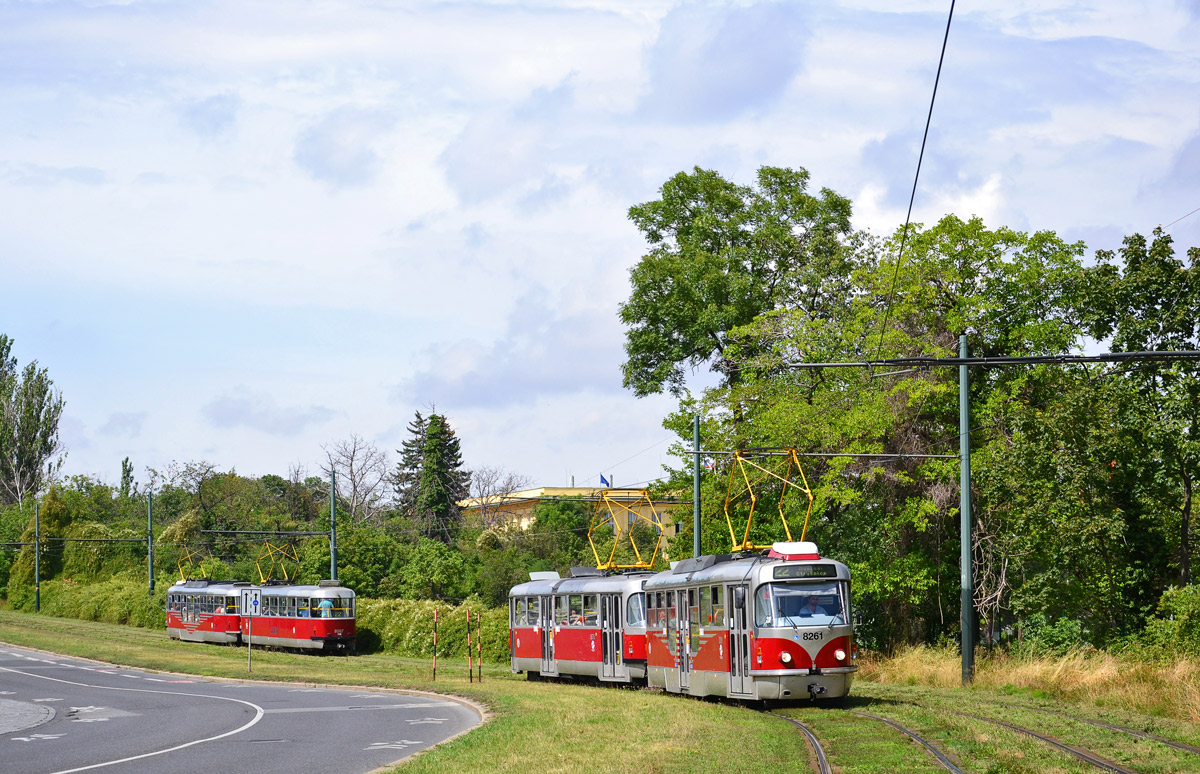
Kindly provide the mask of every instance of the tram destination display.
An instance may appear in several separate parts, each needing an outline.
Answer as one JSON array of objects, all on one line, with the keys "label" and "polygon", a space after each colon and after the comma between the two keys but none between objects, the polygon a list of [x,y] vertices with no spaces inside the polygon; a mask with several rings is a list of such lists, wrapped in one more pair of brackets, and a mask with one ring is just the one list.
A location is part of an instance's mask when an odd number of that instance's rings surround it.
[{"label": "tram destination display", "polygon": [[797,564],[778,566],[774,568],[773,579],[823,578],[837,578],[837,565],[829,564]]}]

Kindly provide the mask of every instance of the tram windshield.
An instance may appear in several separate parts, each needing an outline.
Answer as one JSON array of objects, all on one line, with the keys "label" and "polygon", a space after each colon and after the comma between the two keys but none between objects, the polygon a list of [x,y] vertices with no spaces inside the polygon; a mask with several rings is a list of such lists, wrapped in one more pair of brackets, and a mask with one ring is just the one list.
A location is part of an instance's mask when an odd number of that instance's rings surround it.
[{"label": "tram windshield", "polygon": [[769,627],[829,625],[847,622],[845,582],[826,582],[822,583],[771,583],[760,586],[756,592],[755,621],[759,627]]}]

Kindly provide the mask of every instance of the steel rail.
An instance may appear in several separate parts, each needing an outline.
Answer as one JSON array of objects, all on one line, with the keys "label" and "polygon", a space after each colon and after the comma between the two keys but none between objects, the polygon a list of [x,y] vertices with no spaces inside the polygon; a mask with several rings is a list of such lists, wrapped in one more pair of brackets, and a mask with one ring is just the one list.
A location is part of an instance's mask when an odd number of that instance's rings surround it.
[{"label": "steel rail", "polygon": [[1168,739],[1146,731],[1109,723],[1099,720],[1043,708],[1020,704],[1011,705],[998,702],[988,702],[989,706],[1002,707],[1014,706],[1027,710],[1051,715],[1092,725],[1150,741],[1154,741],[1179,750],[1200,755],[1200,747]]},{"label": "steel rail", "polygon": [[941,711],[984,722],[995,724],[1013,731],[1033,737],[1100,769],[1118,774],[1138,774],[1135,770],[1101,757],[1085,749],[1066,744],[1048,735],[1003,721],[950,709],[942,709]]},{"label": "steel rail", "polygon": [[856,710],[847,710],[853,714],[882,722],[903,733],[928,750],[946,769],[954,774],[964,774],[962,770],[957,766],[935,746],[911,730],[887,718],[869,713]]},{"label": "steel rail", "polygon": [[786,721],[799,729],[807,737],[808,741],[816,756],[819,774],[832,774],[832,769],[826,757],[823,749],[819,741],[813,732],[801,722],[783,715],[771,712],[766,713]]}]

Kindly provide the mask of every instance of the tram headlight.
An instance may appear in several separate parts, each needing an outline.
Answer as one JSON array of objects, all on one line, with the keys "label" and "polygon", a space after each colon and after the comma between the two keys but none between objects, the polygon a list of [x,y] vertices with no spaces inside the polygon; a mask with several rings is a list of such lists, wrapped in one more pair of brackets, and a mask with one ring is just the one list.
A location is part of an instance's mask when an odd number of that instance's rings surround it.
[{"label": "tram headlight", "polygon": [[780,655],[780,660],[785,666],[791,663],[793,659],[792,655],[788,651],[783,651]]},{"label": "tram headlight", "polygon": [[846,658],[846,654],[845,650],[839,648],[835,650],[834,654],[837,661],[844,661]]}]

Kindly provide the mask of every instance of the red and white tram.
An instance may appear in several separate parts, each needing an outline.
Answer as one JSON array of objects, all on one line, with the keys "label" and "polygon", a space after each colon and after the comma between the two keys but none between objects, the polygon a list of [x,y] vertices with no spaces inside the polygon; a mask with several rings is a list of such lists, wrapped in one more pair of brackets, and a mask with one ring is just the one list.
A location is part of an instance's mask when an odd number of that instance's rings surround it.
[{"label": "red and white tram", "polygon": [[850,595],[850,570],[842,563],[821,557],[814,543],[778,543],[762,554],[706,556],[675,562],[671,570],[655,574],[602,575],[558,579],[556,574],[534,574],[531,582],[514,587],[510,594],[512,672],[532,675],[592,678],[614,682],[642,682],[676,693],[753,700],[785,700],[846,697],[857,669]]},{"label": "red and white tram", "polygon": [[527,676],[591,678],[614,683],[644,682],[646,673],[646,615],[642,585],[654,575],[645,571],[614,575],[587,568],[573,568],[571,578],[560,578],[556,572],[531,573],[531,581],[510,590],[510,652],[513,673],[526,672]]},{"label": "red and white tram", "polygon": [[184,641],[242,644],[250,634],[252,644],[309,651],[354,652],[356,640],[355,593],[334,581],[322,581],[316,585],[269,584],[261,587],[262,610],[255,616],[243,615],[239,608],[242,590],[254,587],[250,583],[195,579],[177,583],[168,590],[166,622],[169,636]]}]

